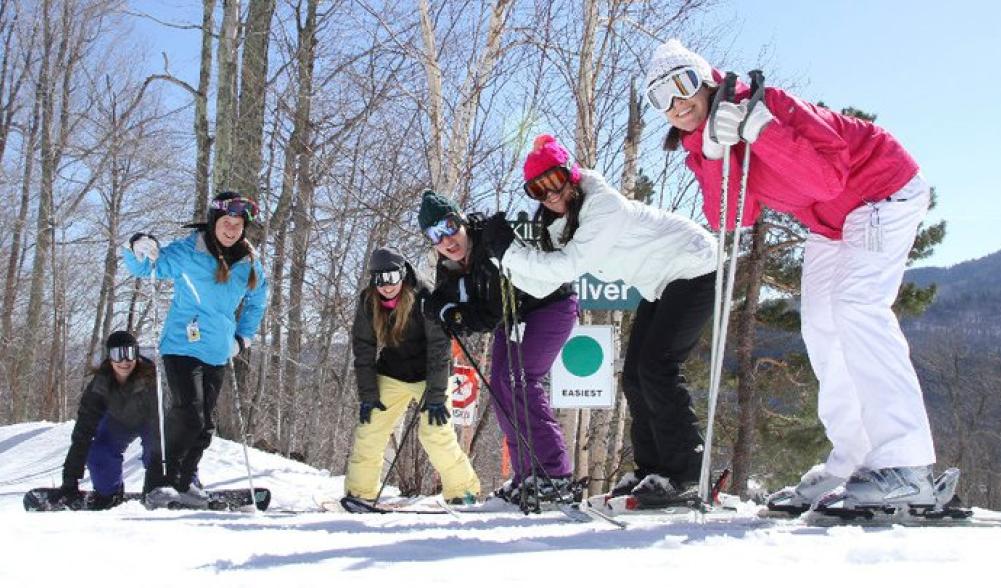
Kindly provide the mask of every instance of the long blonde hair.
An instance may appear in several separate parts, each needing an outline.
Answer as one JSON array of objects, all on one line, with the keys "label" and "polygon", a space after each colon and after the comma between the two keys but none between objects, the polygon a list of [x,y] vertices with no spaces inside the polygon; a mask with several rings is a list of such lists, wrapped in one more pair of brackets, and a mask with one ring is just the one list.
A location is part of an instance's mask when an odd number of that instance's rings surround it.
[{"label": "long blonde hair", "polygon": [[381,303],[382,299],[375,286],[370,285],[366,290],[366,294],[372,315],[372,323],[376,338],[379,347],[397,347],[402,341],[416,298],[413,286],[405,279],[397,298],[397,305],[392,309],[384,307]]}]

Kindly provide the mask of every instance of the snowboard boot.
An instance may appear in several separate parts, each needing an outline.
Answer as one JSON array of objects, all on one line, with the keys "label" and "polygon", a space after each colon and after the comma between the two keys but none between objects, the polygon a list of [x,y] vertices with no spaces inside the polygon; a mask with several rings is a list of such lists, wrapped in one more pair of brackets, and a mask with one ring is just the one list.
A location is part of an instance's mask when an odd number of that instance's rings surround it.
[{"label": "snowboard boot", "polygon": [[194,508],[207,508],[209,505],[210,497],[209,493],[194,483],[190,483],[187,487],[182,489],[175,486],[178,496],[176,500],[181,505]]},{"label": "snowboard boot", "polygon": [[120,504],[124,501],[124,488],[120,486],[116,491],[109,495],[105,495],[97,492],[92,493],[88,499],[87,510],[105,510],[110,509]]},{"label": "snowboard boot", "polygon": [[848,509],[876,509],[891,510],[915,508],[920,509],[934,508],[937,504],[934,480],[929,466],[916,466],[912,467],[894,467],[875,469],[861,468],[854,473],[845,484],[844,492],[839,495],[830,496],[821,501],[821,507]]},{"label": "snowboard boot", "polygon": [[608,499],[633,493],[634,488],[639,484],[644,477],[640,475],[637,471],[630,471],[623,475],[608,493]]},{"label": "snowboard boot", "polygon": [[145,493],[143,498],[143,502],[147,509],[169,508],[172,504],[177,504],[179,495],[177,491],[172,486],[161,486],[152,489]]},{"label": "snowboard boot", "polygon": [[770,510],[798,514],[813,508],[817,501],[845,483],[845,479],[828,473],[822,464],[813,467],[801,477],[801,481],[795,486],[788,486],[768,496],[767,505]]},{"label": "snowboard boot", "polygon": [[651,473],[638,483],[631,493],[641,508],[661,508],[665,507],[690,505],[698,501],[698,490],[697,483],[683,486],[677,486],[667,477]]}]

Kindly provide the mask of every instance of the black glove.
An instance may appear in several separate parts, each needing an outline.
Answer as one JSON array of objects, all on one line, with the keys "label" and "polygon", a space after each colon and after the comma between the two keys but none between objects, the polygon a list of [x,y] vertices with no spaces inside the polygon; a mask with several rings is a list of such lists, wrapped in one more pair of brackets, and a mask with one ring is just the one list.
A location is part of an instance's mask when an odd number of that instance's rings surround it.
[{"label": "black glove", "polygon": [[485,248],[496,258],[501,259],[516,237],[514,230],[509,224],[503,213],[497,213],[489,218],[486,222],[483,231],[482,236]]},{"label": "black glove", "polygon": [[83,500],[83,496],[78,487],[78,481],[75,479],[64,479],[62,485],[51,497],[51,502],[55,504],[64,504],[72,508],[81,504]]},{"label": "black glove", "polygon": [[456,334],[464,334],[468,330],[463,315],[460,304],[452,304],[443,309],[441,313],[441,321],[449,332]]},{"label": "black glove", "polygon": [[424,315],[427,319],[445,326],[447,330],[453,333],[462,333],[466,331],[461,310],[462,305],[448,299],[444,296],[432,296],[425,299],[423,310]]},{"label": "black glove", "polygon": [[444,402],[428,402],[421,408],[421,412],[427,412],[429,425],[433,425],[442,426],[448,423],[450,414]]},{"label": "black glove", "polygon": [[371,423],[371,414],[374,408],[385,412],[386,408],[379,399],[373,402],[367,401],[362,401],[360,405],[359,418],[360,423],[365,424]]}]

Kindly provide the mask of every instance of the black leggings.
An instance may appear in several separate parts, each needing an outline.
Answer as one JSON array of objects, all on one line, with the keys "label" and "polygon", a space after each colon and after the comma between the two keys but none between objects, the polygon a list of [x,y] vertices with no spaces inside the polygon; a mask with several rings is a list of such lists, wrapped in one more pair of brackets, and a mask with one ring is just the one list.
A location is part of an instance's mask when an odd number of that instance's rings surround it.
[{"label": "black leggings", "polygon": [[658,300],[651,302],[643,300],[637,309],[628,344],[623,370],[623,388],[632,418],[631,435],[638,475],[657,474],[668,477],[677,485],[686,486],[697,482],[700,475],[703,439],[680,368],[698,341],[701,331],[712,314],[714,296],[715,272],[688,280],[677,280],[668,284]]},{"label": "black leggings", "polygon": [[187,489],[197,471],[198,465],[204,451],[210,445],[215,429],[213,414],[225,374],[225,366],[208,365],[193,357],[174,355],[164,355],[162,359],[171,397],[170,408],[165,418],[165,431],[167,451],[167,480],[157,479],[159,468],[148,468],[155,471],[151,477],[147,476],[146,491],[156,486],[171,485],[181,490]]}]

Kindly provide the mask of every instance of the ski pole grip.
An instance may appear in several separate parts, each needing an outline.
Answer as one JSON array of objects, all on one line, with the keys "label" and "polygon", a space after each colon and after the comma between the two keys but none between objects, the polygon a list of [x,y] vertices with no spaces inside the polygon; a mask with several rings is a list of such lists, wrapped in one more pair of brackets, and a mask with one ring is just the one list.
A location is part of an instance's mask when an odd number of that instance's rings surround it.
[{"label": "ski pole grip", "polygon": [[[746,107],[746,111],[748,114],[752,111],[756,104],[762,100],[764,96],[764,77],[761,70],[753,70],[748,73],[751,83],[751,92]],[[745,125],[747,121],[746,115],[744,119],[740,124],[738,130],[739,135],[743,137]]]},{"label": "ski pole grip", "polygon": [[718,142],[715,125],[715,117],[720,103],[724,101],[732,102],[735,94],[735,88],[738,75],[733,72],[726,72],[723,80],[719,88],[714,95],[711,105],[709,119],[710,126],[709,130],[711,139]]}]

